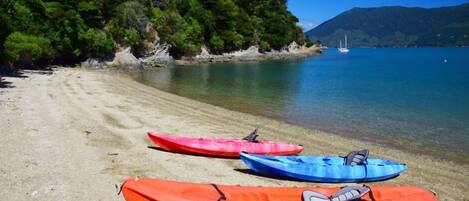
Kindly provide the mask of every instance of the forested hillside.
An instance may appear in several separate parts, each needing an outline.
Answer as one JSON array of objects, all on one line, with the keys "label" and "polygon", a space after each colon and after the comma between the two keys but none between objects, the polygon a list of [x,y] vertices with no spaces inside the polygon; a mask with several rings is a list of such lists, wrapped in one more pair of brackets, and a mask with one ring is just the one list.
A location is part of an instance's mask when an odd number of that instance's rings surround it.
[{"label": "forested hillside", "polygon": [[395,47],[418,46],[469,46],[469,4],[464,4],[459,6],[455,6],[429,9],[415,7],[411,8],[397,6],[393,7],[365,8],[355,8],[345,12],[327,21],[306,33],[310,38],[321,41],[327,45],[333,47],[338,46],[339,40],[343,39],[347,33],[349,45],[353,47]]},{"label": "forested hillside", "polygon": [[301,44],[306,40],[302,31],[296,24],[298,20],[287,9],[285,0],[261,0],[257,1],[245,0],[136,0],[132,1],[118,0],[58,0],[54,1],[40,0],[1,0],[0,5],[0,56],[2,63],[28,62],[38,64],[61,63],[69,64],[84,60],[88,57],[103,58],[112,56],[117,46],[131,46],[134,54],[138,55],[142,47],[142,41],[149,40],[148,26],[157,31],[161,41],[171,45],[170,54],[176,58],[183,56],[192,56],[198,53],[202,45],[206,45],[214,54],[241,49],[257,44],[261,50],[279,49],[294,41]]}]

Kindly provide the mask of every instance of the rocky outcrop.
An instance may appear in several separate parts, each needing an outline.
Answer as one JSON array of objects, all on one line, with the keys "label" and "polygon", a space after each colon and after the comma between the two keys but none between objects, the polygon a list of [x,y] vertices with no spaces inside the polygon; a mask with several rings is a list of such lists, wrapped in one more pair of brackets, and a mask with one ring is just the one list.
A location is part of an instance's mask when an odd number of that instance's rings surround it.
[{"label": "rocky outcrop", "polygon": [[294,40],[288,47],[288,53],[297,54],[305,55],[308,56],[308,55],[317,53],[317,51],[318,47],[314,46],[308,47],[305,45],[299,46]]},{"label": "rocky outcrop", "polygon": [[200,59],[205,59],[215,57],[218,55],[213,55],[209,53],[208,49],[204,44],[201,48],[201,53],[199,53],[199,54],[195,56],[195,58]]},{"label": "rocky outcrop", "polygon": [[267,52],[261,53],[257,46],[252,46],[245,50],[241,50],[228,53],[225,53],[221,55],[216,55],[210,54],[209,50],[204,46],[202,46],[200,54],[194,57],[183,57],[179,60],[176,60],[176,63],[180,65],[185,65],[207,63],[216,63],[238,61],[251,61],[273,59],[282,59],[304,57],[313,55],[321,53],[321,48],[314,46],[308,47],[304,45],[300,47],[296,42],[292,42],[291,44],[279,51],[274,50]]},{"label": "rocky outcrop", "polygon": [[256,46],[250,46],[248,49],[244,50],[236,51],[228,53],[224,53],[223,56],[226,56],[231,57],[229,56],[238,57],[256,57],[261,55],[260,51],[259,53],[259,48]]},{"label": "rocky outcrop", "polygon": [[105,64],[97,59],[93,58],[88,58],[88,59],[82,62],[81,61],[81,66],[83,67],[100,68],[104,66]]},{"label": "rocky outcrop", "polygon": [[173,57],[170,56],[169,51],[170,45],[161,42],[157,32],[154,30],[153,26],[150,22],[146,28],[147,33],[149,33],[147,38],[143,42],[144,50],[143,54],[144,56],[138,60],[144,65],[142,66],[149,67],[161,67],[165,65],[174,61]]},{"label": "rocky outcrop", "polygon": [[115,56],[113,60],[110,64],[113,66],[136,66],[140,65],[140,63],[138,59],[131,53],[131,47],[126,47],[128,48],[124,48],[122,51],[118,52],[115,53]]},{"label": "rocky outcrop", "polygon": [[161,44],[157,43],[153,45],[152,50],[149,54],[148,56],[139,59],[143,65],[148,66],[153,66],[155,67],[160,66],[164,64],[170,63],[174,61],[172,57],[169,54],[169,48],[170,46],[166,44]]},{"label": "rocky outcrop", "polygon": [[82,66],[89,67],[119,66],[129,68],[137,67],[141,68],[164,67],[170,64],[175,63],[179,65],[184,65],[210,63],[232,62],[239,61],[252,61],[274,59],[283,59],[303,57],[319,54],[321,51],[321,47],[314,46],[308,47],[304,45],[301,46],[294,42],[283,48],[280,51],[274,50],[267,52],[260,52],[258,46],[252,46],[244,50],[235,51],[219,55],[211,54],[209,50],[206,46],[202,46],[199,54],[193,57],[183,57],[178,60],[174,60],[169,54],[169,45],[160,43],[160,40],[155,32],[153,32],[153,42],[145,42],[145,56],[141,58],[136,58],[132,53],[130,47],[124,48],[120,51],[115,53],[115,56],[112,62],[104,63],[92,58],[82,62]]}]

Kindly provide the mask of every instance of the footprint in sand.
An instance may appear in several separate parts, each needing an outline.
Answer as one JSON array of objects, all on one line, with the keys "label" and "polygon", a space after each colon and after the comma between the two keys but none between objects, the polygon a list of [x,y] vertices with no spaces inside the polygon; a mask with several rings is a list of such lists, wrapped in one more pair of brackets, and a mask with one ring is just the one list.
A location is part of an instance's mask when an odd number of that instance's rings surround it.
[{"label": "footprint in sand", "polygon": [[103,116],[105,123],[119,128],[130,129],[135,129],[143,127],[143,123],[140,120],[134,119],[128,116],[124,113],[119,111],[113,110],[108,110],[107,112],[103,114]]}]

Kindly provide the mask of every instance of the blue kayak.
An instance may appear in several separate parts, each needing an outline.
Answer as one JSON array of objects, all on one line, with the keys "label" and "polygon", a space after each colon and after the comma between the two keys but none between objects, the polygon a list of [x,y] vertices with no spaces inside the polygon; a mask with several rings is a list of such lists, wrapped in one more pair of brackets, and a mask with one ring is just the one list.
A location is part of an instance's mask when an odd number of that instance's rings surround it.
[{"label": "blue kayak", "polygon": [[360,182],[379,181],[389,179],[397,176],[402,172],[406,170],[406,165],[396,162],[388,160],[373,158],[367,158],[362,165],[345,165],[345,158],[337,156],[281,156],[259,155],[254,155],[245,153],[241,153],[240,157],[245,164],[256,173],[267,176],[319,182],[335,182],[339,183],[346,182]]}]

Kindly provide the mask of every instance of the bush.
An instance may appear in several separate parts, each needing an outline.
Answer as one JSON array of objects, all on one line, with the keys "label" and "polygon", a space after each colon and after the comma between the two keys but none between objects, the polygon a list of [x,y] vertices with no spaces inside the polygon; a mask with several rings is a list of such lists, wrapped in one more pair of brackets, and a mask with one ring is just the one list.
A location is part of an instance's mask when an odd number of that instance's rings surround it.
[{"label": "bush", "polygon": [[4,44],[5,53],[8,59],[15,62],[29,58],[22,58],[28,53],[31,57],[31,61],[34,62],[40,59],[44,59],[53,58],[54,54],[54,50],[52,49],[50,40],[46,38],[38,36],[33,36],[21,33],[22,32],[14,32],[7,37]]},{"label": "bush", "polygon": [[165,14],[161,9],[157,8],[152,8],[149,13],[149,19],[153,24],[154,26],[158,28],[166,25],[166,19]]},{"label": "bush", "polygon": [[225,49],[229,50],[230,51],[237,50],[241,49],[244,42],[244,37],[240,34],[233,30],[231,30],[223,32],[223,39],[225,42]]},{"label": "bush", "polygon": [[270,49],[270,44],[269,43],[265,41],[261,41],[260,44],[260,49],[263,51],[265,51]]},{"label": "bush", "polygon": [[84,49],[93,56],[102,57],[110,53],[112,53],[115,47],[115,43],[114,40],[103,31],[98,29],[92,28],[91,28],[87,30],[87,31],[79,33],[79,40],[83,43],[85,48]]},{"label": "bush", "polygon": [[192,56],[200,52],[200,48],[203,42],[202,28],[198,21],[190,17],[187,21],[183,21],[182,25],[179,28],[179,30],[168,38],[170,44],[173,45],[172,50],[176,57],[179,57],[179,55],[187,55]]},{"label": "bush", "polygon": [[97,2],[93,1],[88,1],[90,2],[85,1],[81,1],[78,5],[77,9],[83,19],[91,26],[96,27],[100,27],[102,24],[102,20],[103,18],[101,10],[101,6]]},{"label": "bush", "polygon": [[110,20],[109,24],[110,30],[114,38],[119,42],[131,46],[133,50],[137,50],[141,49],[142,45],[142,38],[145,38],[147,34],[146,29],[146,25],[148,24],[149,20],[146,15],[147,13],[147,8],[143,5],[137,1],[128,1],[118,5],[115,10],[114,17]]},{"label": "bush", "polygon": [[144,36],[146,33],[146,29],[145,31],[146,26],[149,21],[146,15],[147,9],[145,6],[136,1],[129,1],[121,4],[116,8],[115,16],[114,16],[117,21],[118,25],[126,29],[130,29],[132,28],[136,29],[141,36]]},{"label": "bush", "polygon": [[210,46],[211,50],[212,50],[217,53],[221,53],[223,51],[224,43],[223,39],[217,35],[213,35],[210,40],[209,43],[210,41]]},{"label": "bush", "polygon": [[123,36],[124,42],[129,45],[134,49],[138,49],[140,45],[141,42],[141,38],[139,32],[134,28],[128,28],[130,29],[125,29],[122,36]]}]

